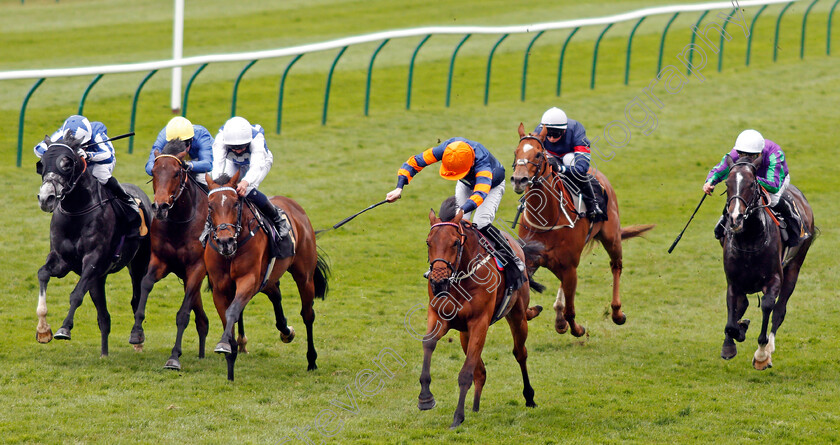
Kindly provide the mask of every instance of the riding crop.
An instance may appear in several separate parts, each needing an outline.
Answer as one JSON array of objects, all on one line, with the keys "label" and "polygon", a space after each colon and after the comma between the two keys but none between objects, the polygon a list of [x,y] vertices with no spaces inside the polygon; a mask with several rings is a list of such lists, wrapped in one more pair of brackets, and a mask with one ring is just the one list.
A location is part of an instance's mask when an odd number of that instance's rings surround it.
[{"label": "riding crop", "polygon": [[707,195],[704,193],[700,201],[695,210],[692,214],[685,227],[676,238],[675,240],[668,250],[669,255],[673,251],[679,241],[690,223],[696,214],[700,207],[704,201]]}]

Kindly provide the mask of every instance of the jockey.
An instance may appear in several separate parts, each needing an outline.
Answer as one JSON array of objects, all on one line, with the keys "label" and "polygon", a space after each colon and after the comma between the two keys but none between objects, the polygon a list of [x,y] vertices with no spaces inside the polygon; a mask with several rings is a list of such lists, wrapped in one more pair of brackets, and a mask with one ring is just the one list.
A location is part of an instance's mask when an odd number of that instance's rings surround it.
[{"label": "jockey", "polygon": [[270,218],[276,228],[280,238],[286,237],[289,232],[289,228],[283,220],[281,213],[257,187],[266,177],[273,163],[273,155],[267,147],[264,130],[260,125],[252,125],[244,118],[238,116],[230,118],[219,131],[213,143],[213,164],[211,176],[214,180],[225,174],[231,177],[238,171],[240,175],[240,181],[235,188],[239,195],[253,201],[264,215]]},{"label": "jockey", "polygon": [[[110,190],[115,197],[123,201],[134,211],[126,213],[129,220],[129,225],[139,227],[139,208],[135,199],[124,190],[116,179],[111,175],[115,165],[115,152],[113,146],[109,140],[106,126],[102,123],[97,121],[91,122],[85,117],[80,115],[74,115],[67,118],[62,126],[49,138],[53,142],[58,142],[68,135],[86,144],[93,140],[96,144],[79,149],[78,155],[85,159],[92,175],[104,186]],[[40,158],[49,146],[43,141],[34,147],[35,154]]]},{"label": "jockey", "polygon": [[152,147],[145,169],[147,174],[151,176],[155,158],[155,151],[162,153],[167,142],[175,139],[179,139],[185,142],[188,155],[191,159],[185,162],[186,169],[190,171],[198,182],[206,186],[206,181],[204,173],[210,172],[212,168],[213,139],[208,130],[200,125],[194,125],[187,119],[177,115],[169,121],[165,128],[160,131]]},{"label": "jockey", "polygon": [[517,290],[524,281],[522,274],[525,265],[511,250],[506,240],[492,223],[505,190],[505,169],[500,163],[482,144],[460,137],[453,137],[438,145],[408,159],[398,171],[398,180],[397,187],[386,195],[386,201],[393,202],[401,198],[402,189],[411,181],[415,174],[430,164],[441,161],[440,175],[445,179],[456,181],[455,195],[458,206],[464,213],[464,217],[470,219],[477,229],[494,245],[495,251],[505,264],[506,282],[511,290]]},{"label": "jockey", "polygon": [[534,131],[539,134],[545,126],[547,133],[544,146],[549,155],[548,159],[557,172],[572,179],[578,187],[587,209],[586,217],[593,223],[608,220],[607,216],[599,203],[601,199],[600,184],[594,176],[589,174],[591,156],[590,143],[586,136],[584,127],[580,122],[568,118],[560,108],[552,107],[544,113],[539,124]]},{"label": "jockey", "polygon": [[[779,145],[768,139],[764,139],[762,135],[756,130],[749,129],[740,133],[736,140],[734,148],[728,154],[734,163],[741,157],[753,160],[757,157],[761,157],[761,163],[756,172],[756,178],[758,182],[770,195],[770,207],[779,214],[786,223],[788,232],[787,243],[788,247],[795,247],[800,241],[800,222],[793,205],[791,196],[785,192],[790,182],[790,177],[784,153]],[[711,169],[703,186],[703,190],[706,194],[711,195],[716,184],[726,179],[729,173],[729,167],[725,155],[720,163]],[[724,227],[726,210],[724,207],[724,215],[720,218],[714,230],[716,239],[721,239],[724,235]]]}]

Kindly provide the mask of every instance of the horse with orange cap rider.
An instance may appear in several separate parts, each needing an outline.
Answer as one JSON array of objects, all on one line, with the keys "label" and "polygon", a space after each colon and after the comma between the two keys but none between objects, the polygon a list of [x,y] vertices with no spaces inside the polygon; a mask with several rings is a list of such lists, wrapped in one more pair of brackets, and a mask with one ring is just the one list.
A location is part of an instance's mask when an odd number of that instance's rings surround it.
[{"label": "horse with orange cap rider", "polygon": [[441,161],[440,174],[444,179],[456,181],[455,196],[458,207],[463,211],[465,219],[469,219],[491,244],[505,266],[506,282],[510,290],[517,290],[524,282],[524,265],[518,257],[514,255],[504,238],[496,227],[492,225],[497,210],[505,191],[505,170],[501,163],[480,143],[460,137],[453,137],[408,159],[398,171],[398,180],[397,187],[386,195],[386,201],[393,202],[400,198],[403,189],[417,173],[430,164]]}]

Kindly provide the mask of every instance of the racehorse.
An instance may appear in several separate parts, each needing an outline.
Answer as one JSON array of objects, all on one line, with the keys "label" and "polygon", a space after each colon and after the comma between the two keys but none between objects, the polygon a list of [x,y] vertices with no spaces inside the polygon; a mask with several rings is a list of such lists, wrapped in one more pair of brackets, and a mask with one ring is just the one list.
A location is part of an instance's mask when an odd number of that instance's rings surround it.
[{"label": "racehorse", "polygon": [[295,335],[294,329],[287,325],[281,302],[279,279],[286,271],[290,271],[299,291],[302,305],[301,314],[307,329],[307,350],[308,370],[315,370],[317,354],[313,342],[314,298],[324,298],[328,290],[329,267],[323,256],[317,251],[314,231],[304,209],[292,199],[280,196],[269,198],[273,204],[284,210],[292,227],[291,235],[296,241],[294,255],[286,258],[273,258],[270,237],[261,230],[255,207],[238,195],[235,188],[240,176],[238,171],[232,178],[223,175],[214,182],[208,173],[206,177],[209,187],[208,207],[211,230],[204,255],[208,276],[213,286],[214,303],[224,326],[224,332],[214,351],[226,355],[229,380],[234,381],[234,367],[237,355],[237,343],[233,337],[233,327],[247,304],[258,291],[266,294],[274,306],[277,328],[284,343],[291,342]]},{"label": "racehorse", "polygon": [[[101,356],[108,356],[108,338],[110,331],[110,316],[106,306],[105,283],[108,275],[128,266],[132,284],[132,307],[135,314],[139,309],[140,281],[146,271],[150,255],[150,237],[129,233],[123,228],[125,221],[114,207],[117,202],[88,170],[86,160],[77,153],[82,142],[67,136],[62,144],[45,139],[48,148],[36,165],[42,181],[38,196],[41,210],[52,213],[50,228],[50,250],[45,263],[38,271],[40,288],[37,314],[39,319],[36,337],[41,344],[52,340],[53,334],[47,321],[46,288],[51,277],[64,277],[70,270],[79,275],[79,280],[70,295],[70,308],[61,328],[56,331],[55,338],[70,340],[74,314],[88,291],[97,311],[97,319],[101,334]],[[145,221],[149,219],[149,199],[137,186],[123,183],[125,190],[139,200]]]},{"label": "racehorse", "polygon": [[571,334],[579,338],[586,333],[586,328],[575,321],[576,314],[574,305],[577,282],[577,269],[584,248],[594,240],[600,241],[610,257],[610,266],[613,277],[613,284],[611,305],[613,322],[618,325],[625,324],[626,316],[621,309],[622,305],[619,292],[620,277],[623,269],[622,252],[622,240],[639,236],[652,229],[656,225],[640,225],[621,228],[617,200],[614,191],[606,177],[599,171],[594,174],[607,194],[607,221],[592,224],[576,209],[562,176],[553,174],[544,146],[547,130],[545,126],[540,133],[525,134],[524,126],[521,122],[518,131],[520,140],[516,149],[511,181],[517,194],[523,194],[524,212],[518,235],[525,240],[536,240],[545,246],[545,250],[538,256],[536,261],[528,264],[530,274],[539,267],[547,267],[561,282],[553,307],[556,313],[555,330],[562,335],[571,327]]},{"label": "racehorse", "polygon": [[[743,342],[750,321],[742,318],[748,306],[747,294],[763,292],[760,302],[762,313],[762,325],[758,340],[758,347],[753,358],[754,369],[763,370],[772,366],[771,355],[775,348],[775,335],[785,316],[787,303],[795,287],[800,269],[814,238],[809,236],[785,254],[777,221],[768,206],[768,200],[756,179],[756,170],[762,161],[760,155],[754,160],[744,159],[734,163],[727,155],[727,164],[730,168],[726,183],[727,188],[726,219],[726,235],[723,241],[723,260],[727,281],[727,304],[728,314],[721,357],[728,360],[736,356],[737,350],[734,340]],[[803,233],[815,234],[813,211],[801,191],[791,184],[784,192],[790,194],[802,220]],[[772,312],[772,331],[767,336],[767,327]]]},{"label": "racehorse", "polygon": [[[204,248],[199,240],[207,218],[207,193],[186,168],[184,160],[187,153],[185,143],[178,138],[165,144],[162,154],[155,150],[155,158],[152,170],[154,197],[151,207],[154,217],[151,226],[151,257],[148,269],[141,282],[140,307],[144,308],[149,294],[156,283],[172,272],[184,283],[184,296],[182,304],[176,315],[177,335],[171,355],[164,368],[180,370],[181,343],[184,331],[189,323],[191,309],[195,314],[195,324],[199,339],[199,359],[205,356],[205,344],[209,323],[202,304],[200,288],[206,274],[204,263]],[[144,339],[142,325],[145,315],[142,309],[135,314],[137,329],[132,331],[130,343],[142,343]]]},{"label": "racehorse", "polygon": [[[491,251],[486,248],[486,240],[480,241],[482,235],[465,220],[461,211],[456,212],[456,198],[452,197],[443,202],[439,219],[433,210],[429,212],[430,230],[427,240],[430,269],[428,288],[430,303],[427,316],[427,331],[423,339],[424,358],[420,378],[421,389],[417,408],[424,411],[433,408],[436,402],[429,388],[431,380],[430,369],[431,357],[439,340],[451,329],[459,330],[461,345],[466,358],[457,378],[460,390],[458,403],[451,428],[455,428],[465,420],[464,409],[466,393],[475,381],[473,411],[478,413],[481,394],[486,380],[486,369],[481,355],[489,326],[504,316],[510,327],[514,342],[513,354],[519,364],[524,384],[523,394],[527,407],[535,407],[534,391],[530,384],[526,363],[528,354],[525,345],[528,332],[528,321],[540,314],[542,306],[528,307],[530,299],[529,285],[523,285],[513,293],[506,294],[505,276],[496,265]],[[522,261],[538,249],[527,243],[524,249],[505,233],[506,240]],[[542,288],[537,283],[530,283],[536,288]]]}]

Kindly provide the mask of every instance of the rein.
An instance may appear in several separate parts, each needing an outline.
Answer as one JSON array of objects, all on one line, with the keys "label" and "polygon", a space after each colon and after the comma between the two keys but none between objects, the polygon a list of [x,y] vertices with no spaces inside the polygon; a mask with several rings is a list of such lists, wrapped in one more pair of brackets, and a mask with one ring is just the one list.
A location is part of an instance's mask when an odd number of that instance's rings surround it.
[{"label": "rein", "polygon": [[448,280],[451,285],[457,285],[459,282],[468,278],[475,274],[477,270],[485,265],[493,256],[488,253],[485,257],[466,272],[456,270],[460,264],[467,237],[463,227],[459,224],[448,222],[440,222],[431,226],[430,231],[436,227],[445,226],[452,226],[457,228],[460,237],[458,244],[458,251],[454,265],[443,258],[437,258],[430,261],[429,271],[431,271],[436,262],[443,262],[451,272]]}]

